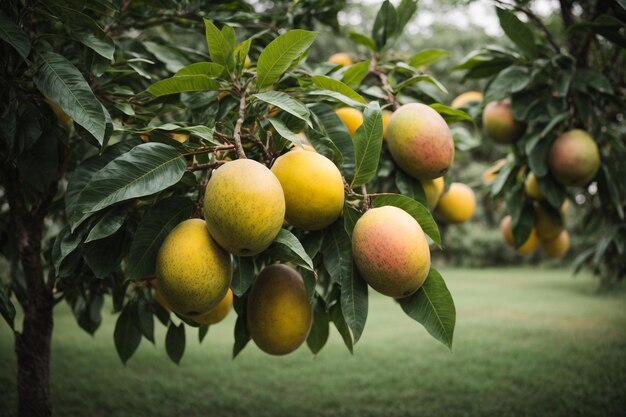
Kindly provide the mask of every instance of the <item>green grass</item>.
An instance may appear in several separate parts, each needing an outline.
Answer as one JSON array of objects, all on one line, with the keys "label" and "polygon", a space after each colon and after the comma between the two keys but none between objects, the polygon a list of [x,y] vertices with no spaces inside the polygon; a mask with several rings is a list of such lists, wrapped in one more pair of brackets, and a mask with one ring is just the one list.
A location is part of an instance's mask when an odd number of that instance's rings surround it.
[{"label": "green grass", "polygon": [[[595,281],[583,276],[572,278],[569,271],[530,269],[494,269],[490,270],[442,270],[457,304],[457,326],[452,353],[430,337],[420,325],[407,318],[393,301],[371,292],[368,323],[353,357],[348,353],[335,330],[323,351],[315,359],[305,347],[286,357],[270,357],[250,344],[235,361],[230,360],[233,338],[234,314],[212,329],[202,345],[198,345],[196,332],[188,332],[187,349],[180,368],[168,361],[164,349],[164,328],[158,324],[156,348],[145,340],[127,366],[122,366],[113,347],[114,318],[108,314],[94,338],[78,329],[68,308],[62,307],[56,311],[51,373],[55,416],[130,416],[393,416],[602,416],[623,414],[626,409],[626,292],[595,294]],[[0,415],[15,415],[15,364],[10,333],[4,323],[0,327]]]}]

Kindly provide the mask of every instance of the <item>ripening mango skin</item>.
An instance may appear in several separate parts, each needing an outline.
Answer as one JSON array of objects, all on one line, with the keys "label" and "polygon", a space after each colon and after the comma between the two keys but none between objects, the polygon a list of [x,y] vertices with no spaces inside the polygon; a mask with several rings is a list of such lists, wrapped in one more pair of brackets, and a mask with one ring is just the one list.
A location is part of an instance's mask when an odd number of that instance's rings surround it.
[{"label": "ripening mango skin", "polygon": [[281,229],[285,212],[285,198],[280,183],[274,174],[266,167],[258,162],[248,159],[238,159],[226,163],[214,171],[206,187],[203,210],[208,229],[212,237],[227,251],[237,256],[253,256],[263,251],[270,245]]},{"label": "ripening mango skin", "polygon": [[218,304],[225,295],[230,285],[232,272],[231,256],[217,244],[209,234],[204,220],[198,219],[189,219],[176,226],[168,235],[161,246],[157,256],[155,273],[158,291],[172,309],[182,315],[192,317],[206,313]]},{"label": "ripening mango skin", "polygon": [[285,219],[295,227],[304,230],[320,230],[334,222],[341,214],[344,202],[344,188],[342,176],[335,164],[323,155],[300,148],[296,148],[277,158],[271,169],[280,182],[284,193],[286,206]]},{"label": "ripening mango skin", "polygon": [[353,136],[358,128],[362,125],[363,121],[363,116],[362,112],[356,109],[349,107],[342,107],[335,110],[335,112],[344,124],[346,127],[350,135]]},{"label": "ripening mango skin", "polygon": [[525,193],[530,197],[535,200],[544,200],[544,196],[542,192],[536,177],[531,171],[526,178],[524,183]]},{"label": "ripening mango skin", "polygon": [[346,53],[338,53],[331,55],[327,60],[327,62],[336,65],[341,65],[342,67],[347,66],[349,66],[353,64],[353,62],[350,56]]},{"label": "ripening mango skin", "polygon": [[500,159],[493,162],[490,166],[483,174],[481,178],[484,185],[488,185],[492,183],[496,178],[500,170],[506,163],[506,159]]},{"label": "ripening mango skin", "polygon": [[501,101],[493,102],[487,104],[484,109],[482,118],[483,128],[487,136],[495,142],[501,144],[507,144],[514,143],[523,135],[525,128],[524,124],[514,119],[511,107],[511,102],[509,98]]},{"label": "ripening mango skin", "polygon": [[208,312],[196,317],[193,317],[192,320],[199,324],[208,325],[212,325],[220,322],[227,316],[231,309],[233,304],[233,294],[231,289],[229,288],[226,294],[218,304],[212,309],[208,311]]},{"label": "ripening mango skin", "polygon": [[543,252],[549,257],[554,259],[563,257],[568,251],[570,246],[570,239],[569,234],[567,230],[563,230],[558,236],[558,237],[552,240],[542,242],[541,244]]},{"label": "ripening mango skin", "polygon": [[283,355],[294,351],[307,339],[312,323],[312,310],[302,278],[298,272],[289,266],[281,264],[274,264],[265,268],[256,279],[249,294],[247,308],[247,320],[251,338],[260,349],[269,354],[276,355]]},{"label": "ripening mango skin", "polygon": [[435,210],[435,213],[444,221],[448,223],[462,223],[467,221],[473,217],[476,207],[476,197],[474,191],[467,185],[460,183],[452,183],[449,188],[440,198]]},{"label": "ripening mango skin", "polygon": [[389,122],[393,112],[392,112],[388,110],[383,110],[382,113],[383,136],[383,141],[387,139],[388,132],[387,134],[388,126]]},{"label": "ripening mango skin", "polygon": [[482,101],[483,97],[483,93],[476,91],[470,91],[463,93],[458,96],[452,101],[450,107],[458,109],[465,107],[469,104],[473,102],[478,102]]},{"label": "ripening mango skin", "polygon": [[[515,249],[518,253],[523,254],[527,254],[533,252],[537,248],[539,244],[539,240],[537,236],[536,230],[533,228],[528,238],[519,248]],[[512,219],[510,215],[507,215],[501,220],[500,227],[501,232],[505,241],[509,246],[513,247],[514,245],[512,227]]]},{"label": "ripening mango skin", "polygon": [[562,184],[566,186],[580,186],[585,185],[591,181],[595,176],[600,166],[600,154],[596,143],[588,133],[580,129],[576,129],[564,133],[557,138],[551,147],[549,155],[549,164],[552,175]]},{"label": "ripening mango skin", "polygon": [[441,177],[431,180],[426,180],[420,181],[426,196],[427,206],[429,210],[433,210],[437,205],[443,193],[445,184],[443,177]]},{"label": "ripening mango skin", "polygon": [[396,298],[401,298],[411,295],[421,287],[427,277],[430,267],[430,251],[426,237],[421,227],[416,220],[403,210],[393,206],[385,206],[368,210],[357,222],[353,230],[352,245],[354,261],[362,277],[375,290],[385,295]]},{"label": "ripening mango skin", "polygon": [[418,103],[411,103],[400,107],[391,116],[387,130],[387,144],[392,157],[396,163],[404,172],[417,179],[423,180],[441,177],[448,171],[452,164],[454,157],[454,145],[451,132],[443,118],[433,109],[426,105]]},{"label": "ripening mango skin", "polygon": [[538,236],[541,240],[548,241],[556,239],[564,229],[564,222],[559,212],[557,216],[542,204],[536,203],[534,205],[534,225]]}]

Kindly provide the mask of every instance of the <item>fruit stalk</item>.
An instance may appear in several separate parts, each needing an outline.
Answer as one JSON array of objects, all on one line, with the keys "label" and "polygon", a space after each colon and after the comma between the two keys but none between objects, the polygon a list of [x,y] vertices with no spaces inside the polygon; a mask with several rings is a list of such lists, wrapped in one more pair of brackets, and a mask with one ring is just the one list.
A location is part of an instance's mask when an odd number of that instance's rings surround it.
[{"label": "fruit stalk", "polygon": [[377,62],[375,57],[372,57],[370,68],[370,73],[374,74],[380,81],[383,89],[386,95],[386,99],[390,104],[394,111],[398,109],[400,105],[395,96],[392,88],[385,72],[380,70],[375,67]]},{"label": "fruit stalk", "polygon": [[241,130],[245,117],[246,105],[247,107],[246,98],[246,93],[247,91],[245,87],[244,89],[240,90],[240,97],[238,117],[234,130],[233,134],[233,138],[235,143],[235,148],[239,159],[247,159],[243,149],[241,141]]}]

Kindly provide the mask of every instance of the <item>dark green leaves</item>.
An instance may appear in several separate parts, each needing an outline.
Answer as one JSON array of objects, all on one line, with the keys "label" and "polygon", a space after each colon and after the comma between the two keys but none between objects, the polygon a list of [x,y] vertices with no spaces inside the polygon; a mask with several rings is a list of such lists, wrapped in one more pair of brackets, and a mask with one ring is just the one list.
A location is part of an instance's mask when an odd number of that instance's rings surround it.
[{"label": "dark green leaves", "polygon": [[9,298],[8,291],[6,290],[4,285],[0,281],[0,313],[12,329],[14,328],[14,320],[16,312],[14,307],[12,303]]},{"label": "dark green leaves", "polygon": [[378,196],[373,200],[373,207],[392,206],[400,208],[405,211],[415,219],[419,223],[423,230],[436,244],[441,245],[441,237],[437,225],[426,207],[413,199],[402,195],[384,195]]},{"label": "dark green leaves", "polygon": [[44,96],[54,101],[78,124],[87,130],[101,145],[105,144],[106,117],[102,106],[93,93],[89,85],[75,66],[62,56],[52,52],[43,52],[38,55],[39,66],[34,81],[37,87]]},{"label": "dark green leaves", "polygon": [[293,262],[295,264],[311,271],[314,271],[313,263],[300,242],[292,233],[285,229],[281,229],[279,233],[268,250],[267,253],[274,256],[280,260]]},{"label": "dark green leaves", "polygon": [[114,332],[114,340],[117,352],[120,358],[124,364],[131,358],[141,342],[142,334],[138,326],[138,322],[137,311],[134,304],[127,304],[122,311],[117,320]]},{"label": "dark green leaves", "polygon": [[186,162],[179,152],[173,147],[160,143],[147,143],[138,146],[117,158],[93,175],[90,182],[82,191],[77,202],[77,214],[70,220],[73,229],[92,213],[119,202],[156,193],[165,189],[178,182],[182,177],[186,168]]},{"label": "dark green leaves", "polygon": [[376,44],[378,50],[382,49],[387,43],[389,39],[393,36],[396,31],[396,27],[398,23],[398,16],[395,7],[387,0],[385,0],[382,5],[375,19],[372,31],[372,37]]},{"label": "dark green leaves", "polygon": [[231,285],[232,290],[235,296],[242,297],[247,291],[252,284],[255,278],[255,267],[253,259],[249,257],[235,257],[235,261]]},{"label": "dark green leaves", "polygon": [[162,200],[158,202],[147,212],[135,233],[130,249],[127,261],[128,268],[127,275],[129,279],[139,279],[147,277],[154,273],[156,257],[159,249],[163,241],[169,232],[177,225],[184,220],[190,217],[193,207],[193,201],[185,197],[174,196]]},{"label": "dark green leaves", "polygon": [[31,47],[30,42],[27,36],[17,24],[7,17],[4,13],[0,12],[0,38],[13,47],[25,61],[30,53]]},{"label": "dark green leaves", "polygon": [[342,77],[342,82],[351,87],[356,87],[360,85],[363,80],[369,73],[370,61],[362,61],[357,63],[350,66],[344,73]]},{"label": "dark green leaves", "polygon": [[376,50],[376,45],[374,41],[371,37],[355,32],[350,32],[349,37],[355,42],[364,46],[365,46],[373,52],[377,51]]},{"label": "dark green leaves", "polygon": [[453,299],[442,277],[438,271],[431,267],[428,277],[422,286],[417,292],[410,296],[399,300],[402,309],[407,315],[422,324],[431,335],[450,348],[452,346],[456,317],[456,311]]},{"label": "dark green leaves", "polygon": [[260,89],[270,86],[291,66],[294,61],[307,51],[317,36],[317,33],[298,29],[288,31],[272,41],[267,46],[260,55],[257,64],[257,87]]},{"label": "dark green leaves", "polygon": [[[224,32],[228,32],[228,30],[224,31],[220,31],[211,21],[204,19],[206,31],[206,39],[210,55],[213,62],[230,69],[233,65],[233,50],[234,46],[232,42],[224,36]],[[223,28],[227,28],[226,24]]]},{"label": "dark green leaves", "polygon": [[[322,89],[327,90],[338,93],[352,100],[362,104],[366,104],[365,99],[355,91],[343,82],[334,79],[326,76],[318,75],[311,78],[313,84]],[[345,103],[351,105],[349,101]]]},{"label": "dark green leaves", "polygon": [[451,54],[447,51],[442,49],[425,49],[415,54],[410,60],[409,65],[416,68],[422,67],[426,67],[436,62],[445,57]]},{"label": "dark green leaves", "polygon": [[185,92],[216,90],[220,88],[219,83],[207,75],[198,75],[176,75],[173,77],[161,80],[151,85],[147,90],[150,93],[155,96],[160,96]]},{"label": "dark green leaves", "polygon": [[171,322],[170,323],[167,331],[165,345],[167,353],[169,357],[174,363],[179,364],[184,352],[185,348],[186,339],[185,338],[185,328],[184,323],[181,322],[178,326]]},{"label": "dark green leaves", "polygon": [[356,158],[355,171],[351,184],[354,187],[367,183],[376,173],[378,166],[382,143],[382,135],[383,131],[382,120],[382,114],[378,102],[373,101],[365,109],[363,123],[357,130],[354,136],[354,146]]},{"label": "dark green leaves", "polygon": [[303,103],[283,92],[266,92],[255,94],[252,96],[266,103],[273,105],[298,118],[306,122],[311,128],[310,113],[308,109]]},{"label": "dark green leaves", "polygon": [[529,27],[524,23],[513,13],[507,10],[499,8],[496,8],[496,10],[501,26],[505,33],[529,59],[534,59],[538,56],[538,52],[533,33]]},{"label": "dark green leaves", "polygon": [[528,85],[531,80],[531,75],[528,68],[521,66],[512,66],[500,72],[491,82],[485,94],[484,101],[486,103],[502,99],[508,97],[513,93],[523,90]]}]

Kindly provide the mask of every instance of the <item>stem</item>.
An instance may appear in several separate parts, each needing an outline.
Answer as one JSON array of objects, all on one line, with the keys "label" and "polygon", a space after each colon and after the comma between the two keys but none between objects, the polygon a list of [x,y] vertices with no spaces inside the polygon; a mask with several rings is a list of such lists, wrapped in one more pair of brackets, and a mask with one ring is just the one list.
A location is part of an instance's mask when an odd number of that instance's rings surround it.
[{"label": "stem", "polygon": [[233,139],[235,143],[235,148],[239,159],[247,159],[243,149],[241,141],[241,129],[245,118],[246,104],[246,89],[244,88],[240,93],[240,97],[238,119],[237,119],[233,134]]},{"label": "stem", "polygon": [[376,57],[372,57],[371,62],[370,69],[370,73],[374,74],[380,81],[382,85],[383,90],[386,95],[385,99],[391,106],[394,111],[398,109],[400,105],[395,96],[393,92],[393,89],[390,84],[388,78],[386,74],[383,70],[376,68],[377,62]]},{"label": "stem", "polygon": [[364,207],[365,211],[369,210],[371,207],[371,195],[368,195],[367,190],[365,185],[363,185],[361,186],[361,190],[363,197],[364,201],[363,199]]},{"label": "stem", "polygon": [[213,147],[196,149],[196,150],[188,152],[183,154],[183,156],[191,156],[201,154],[209,153],[213,153],[226,150],[230,150],[235,149],[235,145],[221,145]]},{"label": "stem", "polygon": [[187,166],[187,171],[206,171],[211,170],[217,168],[227,162],[223,161],[215,161],[217,162],[207,163],[195,163],[188,167]]}]

